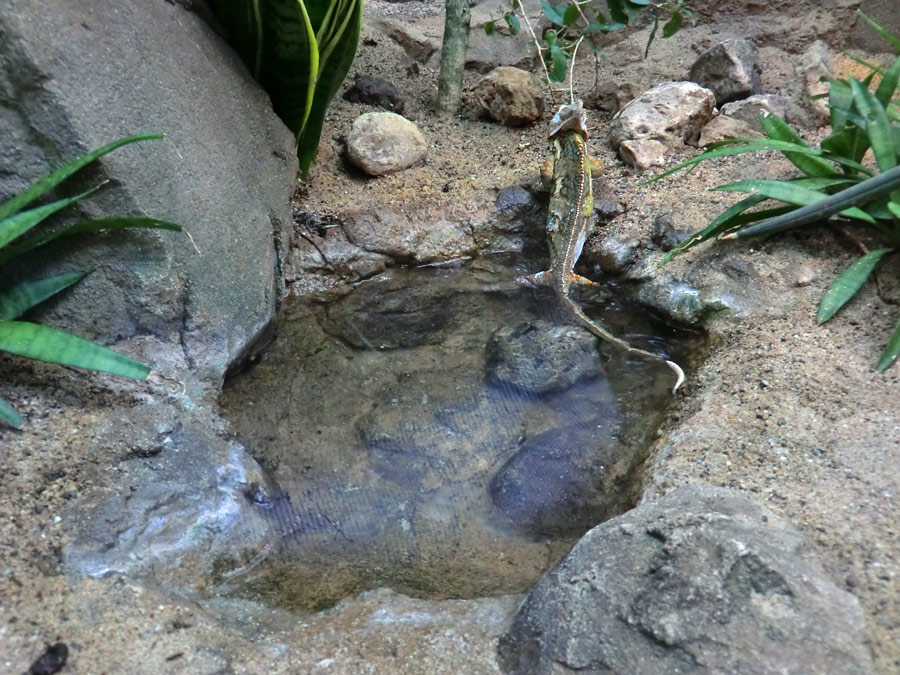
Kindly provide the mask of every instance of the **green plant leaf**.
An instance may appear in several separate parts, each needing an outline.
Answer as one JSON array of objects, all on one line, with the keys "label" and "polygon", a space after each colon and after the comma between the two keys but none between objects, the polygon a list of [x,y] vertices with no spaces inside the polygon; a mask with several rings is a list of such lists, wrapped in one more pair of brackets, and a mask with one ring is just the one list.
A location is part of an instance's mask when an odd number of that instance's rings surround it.
[{"label": "green plant leaf", "polygon": [[629,16],[626,14],[623,0],[605,0],[611,17],[613,21],[627,25],[629,21]]},{"label": "green plant leaf", "polygon": [[16,412],[14,408],[8,403],[4,399],[0,398],[0,418],[15,428],[20,428],[24,423],[24,421],[20,414]]},{"label": "green plant leaf", "polygon": [[93,188],[73,197],[64,199],[17,213],[8,217],[0,222],[0,248],[28,231],[51,215],[89,195],[99,188]]},{"label": "green plant leaf", "polygon": [[19,242],[0,250],[0,267],[27,252],[58,239],[84,233],[108,230],[129,229],[161,229],[180,232],[184,230],[180,225],[167,221],[144,217],[109,217],[78,222],[68,227],[52,232],[42,232],[30,235]]},{"label": "green plant leaf", "polygon": [[61,183],[67,178],[88,164],[122,146],[140,141],[163,138],[164,134],[152,133],[131,136],[112,142],[82,156],[42,177],[28,188],[0,205],[0,221],[4,220]]},{"label": "green plant leaf", "polygon": [[735,233],[735,236],[740,238],[772,233],[822,220],[842,211],[851,205],[865,203],[890,192],[900,186],[900,167],[896,167],[884,173],[866,179],[834,194],[823,200],[805,206],[789,214],[775,218]]},{"label": "green plant leaf", "polygon": [[599,22],[595,22],[588,25],[581,30],[581,35],[587,35],[593,32],[608,33],[624,29],[626,24],[617,23]]},{"label": "green plant leaf", "polygon": [[555,43],[550,46],[551,66],[549,73],[550,80],[554,82],[565,82],[568,68],[568,60],[564,51]]},{"label": "green plant leaf", "polygon": [[817,312],[817,323],[821,324],[827,321],[856,294],[868,278],[881,258],[893,249],[885,248],[879,248],[863,255],[848,266],[830,285],[823,296]]},{"label": "green plant leaf", "polygon": [[491,36],[495,31],[495,25],[493,21],[487,21],[483,26],[484,31],[486,35]]},{"label": "green plant leaf", "polygon": [[68,272],[37,280],[31,280],[20,282],[10,287],[0,290],[0,320],[6,320],[15,319],[31,308],[55,294],[82,279],[87,272],[76,271]]},{"label": "green plant leaf", "polygon": [[339,32],[334,33],[332,40],[322,52],[323,56],[319,69],[310,111],[307,121],[298,140],[298,154],[301,176],[307,177],[316,156],[327,109],[349,70],[355,57],[361,27],[363,11],[363,0],[347,0],[340,13],[344,18]]},{"label": "green plant leaf", "polygon": [[[815,190],[792,183],[774,180],[746,180],[718,186],[712,190],[747,192],[764,196],[773,199],[798,206],[811,205],[826,199],[827,195]],[[873,218],[857,207],[849,207],[838,212],[849,218],[856,218],[870,223],[875,222]]]},{"label": "green plant leaf", "polygon": [[888,344],[882,354],[876,366],[877,372],[882,372],[892,365],[900,353],[900,322],[899,320],[890,338]]},{"label": "green plant leaf", "polygon": [[146,378],[150,371],[149,367],[107,348],[61,330],[28,322],[7,320],[0,322],[0,351],[5,351],[35,360],[82,368],[107,372],[113,374],[142,380]]},{"label": "green plant leaf", "polygon": [[580,16],[579,8],[575,2],[573,2],[566,7],[563,14],[563,24],[566,26],[570,26],[576,22]]},{"label": "green plant leaf", "polygon": [[895,218],[900,219],[900,204],[892,200],[888,202],[887,206],[890,212]]},{"label": "green plant leaf", "polygon": [[885,72],[877,68],[876,72],[881,73],[882,78],[874,94],[876,99],[886,108],[890,105],[900,80],[900,55]]},{"label": "green plant leaf", "polygon": [[643,58],[645,59],[648,57],[651,46],[656,36],[659,26],[659,22],[658,13],[654,12],[654,16],[653,25],[649,34],[647,42],[645,48]]},{"label": "green plant leaf", "polygon": [[853,89],[856,106],[866,119],[866,132],[879,169],[884,172],[897,165],[897,160],[893,140],[892,130],[884,108],[874,95],[855,78],[851,78],[851,88]]},{"label": "green plant leaf", "polygon": [[563,12],[561,12],[558,8],[551,5],[545,0],[540,0],[544,15],[554,24],[560,26],[564,26],[565,24]]},{"label": "green plant leaf", "polygon": [[508,29],[511,35],[515,36],[519,33],[521,29],[521,25],[519,20],[515,13],[511,12],[504,13],[504,18],[507,24]]},{"label": "green plant leaf", "polygon": [[[769,138],[774,140],[792,143],[806,147],[809,145],[797,134],[793,128],[777,115],[762,113],[759,119],[764,131]],[[788,160],[808,176],[827,176],[835,173],[834,167],[827,161],[819,157],[787,151],[783,153]]]},{"label": "green plant leaf", "polygon": [[675,35],[681,28],[683,24],[684,18],[683,14],[679,11],[675,11],[669,20],[663,26],[663,38],[669,38]]},{"label": "green plant leaf", "polygon": [[892,47],[895,51],[900,52],[900,38],[894,35],[861,11],[857,11],[862,19]]}]

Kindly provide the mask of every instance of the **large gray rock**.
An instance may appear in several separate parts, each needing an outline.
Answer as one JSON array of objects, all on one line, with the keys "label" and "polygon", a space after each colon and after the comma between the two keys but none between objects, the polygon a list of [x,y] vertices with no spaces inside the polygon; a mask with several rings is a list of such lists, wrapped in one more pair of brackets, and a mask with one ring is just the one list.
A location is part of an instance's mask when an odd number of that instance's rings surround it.
[{"label": "large gray rock", "polygon": [[85,203],[86,215],[147,215],[180,223],[191,233],[199,254],[184,237],[170,232],[124,232],[102,237],[85,237],[39,255],[26,266],[28,276],[63,269],[99,269],[44,310],[42,319],[105,343],[147,333],[182,352],[203,380],[216,385],[227,367],[271,318],[282,292],[276,241],[284,239],[290,219],[289,204],[297,167],[291,134],[272,113],[267,98],[228,46],[201,18],[177,4],[131,0],[115,3],[78,0],[54,5],[35,0],[1,0],[0,5],[0,88],[4,104],[0,110],[0,199],[10,196],[45,172],[111,140],[139,132],[164,131],[169,139],[117,150],[65,191],[67,195],[106,176],[115,181]]},{"label": "large gray rock", "polygon": [[536,585],[521,608],[508,634],[501,638],[499,653],[506,673],[626,673],[640,675],[739,673],[743,675],[793,674],[860,674],[873,672],[870,658],[863,641],[863,620],[857,599],[840,589],[823,573],[808,542],[798,532],[761,506],[734,491],[703,486],[688,486],[592,529],[562,562]]},{"label": "large gray rock", "polygon": [[747,98],[725,104],[721,108],[722,115],[742,121],[755,130],[757,135],[762,132],[762,125],[759,120],[761,114],[773,114],[783,119],[786,117],[787,101],[784,96],[769,94],[755,94]]},{"label": "large gray rock", "polygon": [[670,148],[681,148],[685,143],[692,144],[699,138],[700,130],[712,117],[715,105],[715,98],[712,92],[692,82],[668,82],[653,87],[624,107],[615,117],[610,129],[610,140],[616,150],[627,140],[654,140]]},{"label": "large gray rock", "polygon": [[729,39],[718,43],[701,54],[692,66],[689,75],[690,80],[710,89],[715,93],[716,101],[719,105],[743,98],[759,92],[760,82],[760,70],[756,49],[749,41],[740,39]]}]

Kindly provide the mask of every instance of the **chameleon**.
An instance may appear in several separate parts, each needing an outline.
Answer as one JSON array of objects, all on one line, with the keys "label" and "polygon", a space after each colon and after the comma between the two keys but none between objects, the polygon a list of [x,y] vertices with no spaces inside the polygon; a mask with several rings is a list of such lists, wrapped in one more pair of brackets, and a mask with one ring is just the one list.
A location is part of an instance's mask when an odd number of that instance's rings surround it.
[{"label": "chameleon", "polygon": [[676,392],[686,378],[679,365],[661,355],[631,346],[628,342],[614,335],[588,317],[570,295],[571,284],[594,285],[593,281],[575,273],[574,267],[580,256],[591,227],[590,220],[593,210],[592,177],[603,170],[602,163],[590,157],[587,150],[587,117],[581,100],[575,100],[560,107],[552,119],[549,131],[550,155],[542,170],[542,178],[552,184],[546,228],[551,258],[550,268],[520,279],[522,283],[533,286],[550,287],[578,322],[598,337],[630,353],[664,361],[676,374],[676,382],[672,391]]}]

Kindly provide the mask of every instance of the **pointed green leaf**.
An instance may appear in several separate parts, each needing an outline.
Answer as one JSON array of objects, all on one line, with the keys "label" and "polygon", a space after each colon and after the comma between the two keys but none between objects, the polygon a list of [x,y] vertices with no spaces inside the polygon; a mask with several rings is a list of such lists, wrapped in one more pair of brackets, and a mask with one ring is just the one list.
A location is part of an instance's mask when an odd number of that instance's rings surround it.
[{"label": "pointed green leaf", "polygon": [[35,360],[106,372],[113,374],[142,380],[146,378],[150,371],[149,367],[107,348],[61,330],[29,322],[15,321],[0,321],[0,351],[5,351]]},{"label": "pointed green leaf", "polygon": [[669,38],[673,36],[679,31],[683,24],[684,18],[683,14],[676,10],[672,15],[668,22],[665,23],[663,27],[663,38]]},{"label": "pointed green leaf", "polygon": [[[715,187],[713,190],[746,192],[763,195],[768,198],[799,206],[814,204],[823,200],[829,196],[820,192],[791,183],[773,180],[745,180]],[[838,212],[849,218],[854,218],[870,222],[874,222],[873,218],[859,208],[849,207]]]},{"label": "pointed green leaf", "polygon": [[563,22],[565,26],[570,26],[576,22],[580,16],[579,8],[575,2],[573,2],[566,7],[563,14]]},{"label": "pointed green leaf", "polygon": [[37,280],[24,281],[4,289],[0,289],[0,320],[15,319],[31,308],[78,281],[85,276],[86,272],[76,271],[61,274]]},{"label": "pointed green leaf", "polygon": [[873,69],[882,74],[882,78],[874,94],[876,99],[885,107],[889,106],[898,86],[898,81],[900,81],[900,56],[899,56],[885,72],[878,69]]},{"label": "pointed green leaf", "polygon": [[549,77],[552,82],[564,82],[566,78],[568,70],[568,61],[565,53],[556,43],[550,46],[551,66],[549,73]]},{"label": "pointed green leaf", "polygon": [[519,20],[515,13],[511,12],[507,12],[504,14],[504,18],[507,24],[508,29],[511,35],[517,35],[521,29],[521,25]]},{"label": "pointed green leaf", "polygon": [[94,220],[83,220],[55,232],[42,232],[28,236],[17,243],[0,250],[0,265],[4,265],[10,261],[27,252],[56,240],[87,232],[99,232],[104,230],[144,229],[169,230],[176,232],[183,232],[185,228],[165,220],[158,220],[154,218],[145,218],[141,216],[114,216],[109,218],[98,218]]},{"label": "pointed green leaf", "polygon": [[[766,134],[770,139],[792,143],[808,147],[805,141],[786,122],[776,115],[763,113],[760,117],[760,121]],[[827,176],[835,173],[834,167],[828,162],[822,158],[793,152],[784,152],[785,157],[800,170],[808,176]]]},{"label": "pointed green leaf", "polygon": [[565,25],[563,13],[558,8],[551,5],[545,0],[540,0],[544,15],[554,24],[559,26],[563,26]]},{"label": "pointed green leaf", "polygon": [[495,31],[495,25],[493,21],[487,21],[483,26],[484,31],[486,35],[491,36]]},{"label": "pointed green leaf", "polygon": [[645,48],[643,58],[645,59],[648,57],[651,46],[656,36],[658,30],[659,24],[659,20],[658,13],[654,12],[654,18],[653,25],[650,32]]},{"label": "pointed green leaf", "polygon": [[884,28],[860,10],[858,13],[863,20],[877,33],[896,51],[900,53],[900,39],[889,31]]},{"label": "pointed green leaf", "polygon": [[140,134],[117,140],[82,156],[38,180],[28,188],[0,205],[0,222],[25,207],[33,201],[58,185],[67,178],[82,168],[104,155],[118,148],[128,144],[146,140],[164,138],[163,134]]},{"label": "pointed green leaf", "polygon": [[887,206],[890,212],[895,218],[900,219],[900,204],[894,201],[890,201]]},{"label": "pointed green leaf", "polygon": [[821,324],[827,321],[856,294],[868,278],[881,258],[892,249],[886,248],[880,248],[863,255],[852,263],[833,281],[824,294],[819,306],[817,314],[817,323]]},{"label": "pointed green leaf", "polygon": [[889,341],[876,366],[877,372],[882,372],[892,365],[900,353],[900,321],[898,321]]},{"label": "pointed green leaf", "polygon": [[628,24],[629,20],[629,16],[626,14],[623,0],[605,0],[610,13],[611,18],[617,23]]},{"label": "pointed green leaf", "polygon": [[893,134],[884,108],[874,95],[855,78],[851,78],[851,87],[854,93],[855,101],[857,107],[866,119],[866,133],[880,171],[886,171],[897,165],[896,153],[893,144]]},{"label": "pointed green leaf", "polygon": [[51,215],[66,207],[95,192],[99,188],[93,188],[73,197],[56,201],[45,205],[20,212],[0,221],[0,248],[31,229]]},{"label": "pointed green leaf", "polygon": [[853,204],[861,204],[872,200],[900,187],[900,167],[896,167],[886,172],[869,178],[841,191],[829,196],[824,200],[812,203],[784,216],[775,218],[735,233],[738,238],[772,233],[822,220],[842,211]]},{"label": "pointed green leaf", "polygon": [[24,423],[24,421],[20,414],[13,409],[11,405],[1,398],[0,399],[0,418],[15,428],[20,428]]},{"label": "pointed green leaf", "polygon": [[323,50],[309,116],[298,140],[298,155],[301,175],[306,178],[317,154],[327,109],[347,74],[355,57],[362,23],[363,7],[363,0],[347,0],[340,14],[343,18],[330,43]]}]

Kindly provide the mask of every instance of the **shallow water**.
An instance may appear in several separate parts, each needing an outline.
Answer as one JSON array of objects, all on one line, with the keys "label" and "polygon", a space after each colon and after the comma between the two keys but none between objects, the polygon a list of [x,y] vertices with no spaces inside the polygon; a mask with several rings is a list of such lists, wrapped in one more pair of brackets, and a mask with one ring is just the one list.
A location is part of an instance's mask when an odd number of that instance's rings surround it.
[{"label": "shallow water", "polygon": [[[521,591],[564,554],[577,537],[593,525],[630,508],[638,489],[640,468],[669,398],[673,374],[663,363],[625,356],[566,319],[550,291],[522,288],[515,277],[541,268],[539,258],[517,268],[496,257],[461,266],[395,270],[361,283],[338,300],[291,299],[275,325],[277,338],[256,367],[228,383],[221,402],[239,437],[268,473],[270,482],[252,495],[271,522],[272,551],[264,562],[229,583],[229,589],[283,606],[319,610],[356,591],[382,586],[423,597],[469,597]],[[612,299],[609,288],[589,288],[576,294],[588,314],[634,344],[681,360],[692,347],[693,336],[661,326],[645,313]]]}]

